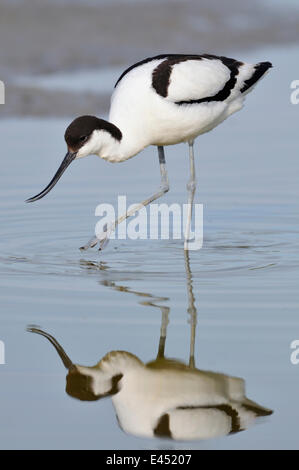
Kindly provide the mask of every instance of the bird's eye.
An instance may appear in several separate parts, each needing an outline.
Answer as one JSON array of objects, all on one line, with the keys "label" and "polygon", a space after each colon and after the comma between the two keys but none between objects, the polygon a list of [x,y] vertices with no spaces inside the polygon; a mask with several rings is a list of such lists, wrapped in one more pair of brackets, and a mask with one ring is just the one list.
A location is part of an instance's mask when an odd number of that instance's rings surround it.
[{"label": "bird's eye", "polygon": [[80,142],[83,142],[87,140],[88,136],[81,136],[79,139]]}]

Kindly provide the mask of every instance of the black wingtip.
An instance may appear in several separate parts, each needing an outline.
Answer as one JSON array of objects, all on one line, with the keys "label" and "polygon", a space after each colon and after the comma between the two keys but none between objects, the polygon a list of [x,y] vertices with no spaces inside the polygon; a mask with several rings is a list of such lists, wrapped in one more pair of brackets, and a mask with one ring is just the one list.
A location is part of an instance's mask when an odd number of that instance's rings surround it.
[{"label": "black wingtip", "polygon": [[261,62],[258,64],[256,65],[260,68],[265,70],[265,71],[269,69],[269,68],[273,68],[273,66],[271,62],[267,61],[265,62]]},{"label": "black wingtip", "polygon": [[250,78],[246,80],[245,79],[244,86],[240,89],[241,93],[245,92],[255,85],[264,75],[269,69],[273,67],[272,63],[267,61],[268,62],[263,62],[257,63],[254,67],[254,71]]}]

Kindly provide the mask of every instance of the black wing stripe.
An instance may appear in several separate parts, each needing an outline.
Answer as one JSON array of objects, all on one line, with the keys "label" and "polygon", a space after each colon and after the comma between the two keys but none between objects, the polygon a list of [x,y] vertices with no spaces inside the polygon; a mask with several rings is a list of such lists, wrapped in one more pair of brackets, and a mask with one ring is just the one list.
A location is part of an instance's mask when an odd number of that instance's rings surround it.
[{"label": "black wing stripe", "polygon": [[179,101],[175,103],[179,105],[192,104],[198,104],[207,102],[218,101],[224,101],[230,96],[231,92],[235,86],[237,81],[237,76],[239,73],[239,67],[244,64],[236,60],[224,57],[220,57],[214,56],[206,55],[202,57],[212,59],[216,59],[221,60],[222,63],[229,68],[230,72],[230,78],[225,84],[223,88],[215,95],[195,100]]},{"label": "black wing stripe", "polygon": [[199,406],[200,407],[194,406],[183,406],[176,408],[181,410],[188,409],[208,409],[206,410],[212,409],[210,410],[215,409],[225,413],[225,414],[231,418],[231,429],[230,434],[236,433],[242,431],[239,415],[237,411],[231,406],[227,404],[221,404],[223,405]]},{"label": "black wing stripe", "polygon": [[159,95],[163,97],[167,97],[171,77],[171,73],[173,66],[182,62],[190,60],[203,60],[201,59],[217,60],[221,61],[230,71],[230,78],[219,92],[215,95],[195,100],[190,100],[178,101],[175,103],[179,105],[188,104],[203,103],[213,101],[223,101],[228,98],[237,81],[237,76],[239,72],[239,68],[243,63],[231,58],[221,56],[217,56],[209,54],[204,54],[202,55],[177,55],[167,56],[163,62],[157,66],[153,72],[152,81],[152,86]]},{"label": "black wing stripe", "polygon": [[170,429],[169,414],[166,413],[160,417],[156,426],[153,431],[155,436],[159,437],[168,438],[172,438],[171,432]]},{"label": "black wing stripe", "polygon": [[155,90],[159,95],[163,97],[167,97],[168,93],[168,88],[170,83],[170,79],[173,66],[180,63],[190,60],[202,60],[203,56],[193,55],[195,56],[187,55],[178,55],[176,56],[168,56],[166,60],[159,64],[154,70],[152,76],[152,85]]},{"label": "black wing stripe", "polygon": [[124,76],[128,74],[133,69],[150,62],[156,60],[160,60],[173,57],[184,57],[184,55],[182,54],[178,55],[180,54],[174,55],[176,54],[161,54],[163,55],[159,55],[152,57],[147,58],[134,64],[126,69],[121,75],[118,79],[114,87],[114,88],[117,86]]},{"label": "black wing stripe", "polygon": [[245,92],[250,88],[265,74],[268,69],[272,67],[272,64],[269,62],[261,62],[254,67],[254,72],[252,76],[247,80],[245,80],[244,84],[241,90],[240,89],[241,93]]},{"label": "black wing stripe", "polygon": [[237,411],[230,406],[228,405],[220,405],[216,407],[219,411],[222,411],[226,414],[231,418],[231,430],[230,434],[236,433],[241,431],[240,419]]}]

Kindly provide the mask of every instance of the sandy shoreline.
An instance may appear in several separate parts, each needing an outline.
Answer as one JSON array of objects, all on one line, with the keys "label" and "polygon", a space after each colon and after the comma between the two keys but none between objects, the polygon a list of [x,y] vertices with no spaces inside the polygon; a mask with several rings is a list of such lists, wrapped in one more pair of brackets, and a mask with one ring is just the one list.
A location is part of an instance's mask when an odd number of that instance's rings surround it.
[{"label": "sandy shoreline", "polygon": [[164,52],[185,52],[192,53],[210,52],[229,55],[246,50],[268,45],[291,43],[299,40],[299,14],[290,14],[262,6],[260,2],[254,0],[249,3],[236,0],[227,0],[222,3],[217,0],[201,0],[200,4],[196,0],[151,2],[117,2],[93,4],[77,2],[73,3],[69,0],[59,2],[29,0],[10,2],[4,0],[0,2],[0,53],[1,79],[6,83],[6,103],[1,110],[1,117],[20,115],[39,115],[60,116],[84,113],[103,113],[109,107],[109,97],[87,93],[81,94],[47,91],[34,88],[24,88],[13,83],[15,77],[84,69],[113,65],[128,65],[144,57]]}]

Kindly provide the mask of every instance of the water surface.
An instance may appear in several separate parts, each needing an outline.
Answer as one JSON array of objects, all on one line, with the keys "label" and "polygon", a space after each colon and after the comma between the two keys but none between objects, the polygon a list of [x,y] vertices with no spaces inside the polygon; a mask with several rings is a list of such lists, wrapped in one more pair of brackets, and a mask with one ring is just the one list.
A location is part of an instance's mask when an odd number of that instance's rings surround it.
[{"label": "water surface", "polygon": [[[211,133],[200,138],[196,143],[198,186],[196,201],[204,204],[204,248],[190,253],[190,274],[186,269],[182,241],[112,241],[103,253],[91,250],[83,254],[77,249],[93,235],[95,222],[94,209],[101,202],[117,204],[117,194],[126,194],[130,203],[136,202],[155,191],[159,183],[158,159],[154,148],[147,149],[139,156],[123,164],[111,165],[93,157],[75,162],[48,196],[37,203],[26,205],[23,201],[43,188],[49,181],[65,153],[63,134],[68,119],[14,119],[1,121],[2,164],[0,194],[1,225],[0,252],[1,313],[0,322],[0,339],[6,343],[6,365],[0,365],[1,380],[0,397],[1,418],[0,438],[1,448],[107,448],[111,449],[154,448],[236,449],[241,448],[298,448],[297,428],[298,412],[297,397],[299,368],[290,363],[290,342],[299,337],[298,300],[298,161],[297,128],[299,107],[290,104],[290,83],[297,78],[297,48],[262,50],[242,57],[248,61],[271,60],[275,67],[247,99],[246,108]],[[249,398],[274,411],[273,415],[259,420],[244,432],[215,439],[186,442],[141,438],[124,433],[118,425],[110,398],[90,403],[77,401],[65,394],[65,370],[51,345],[43,338],[25,331],[28,325],[36,325],[55,337],[63,346],[74,362],[92,366],[111,350],[125,350],[148,362],[156,357],[159,342],[162,308],[170,309],[165,356],[188,362],[190,342],[190,324],[188,284],[191,278],[197,312],[196,367],[243,378]],[[164,202],[185,202],[188,161],[186,146],[181,145],[165,149],[171,189]]]}]

